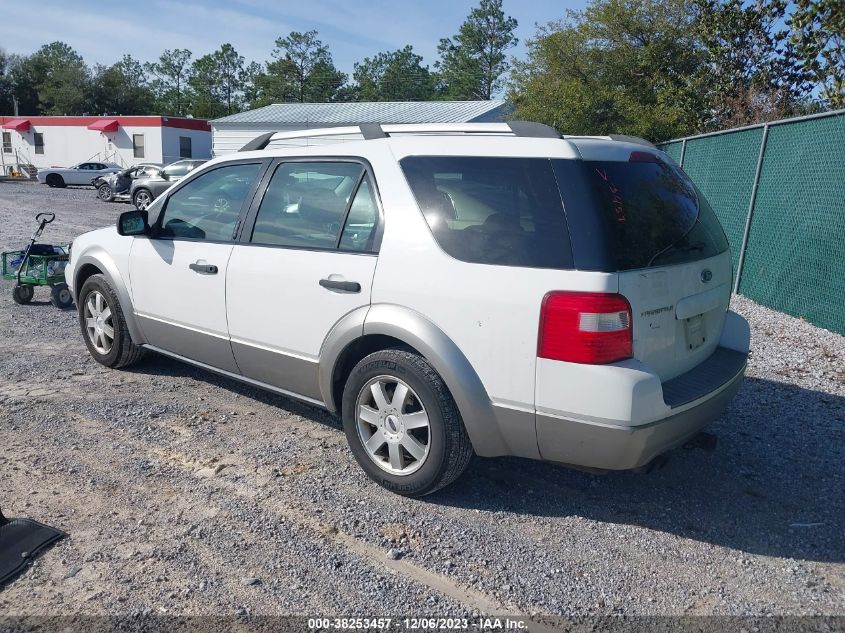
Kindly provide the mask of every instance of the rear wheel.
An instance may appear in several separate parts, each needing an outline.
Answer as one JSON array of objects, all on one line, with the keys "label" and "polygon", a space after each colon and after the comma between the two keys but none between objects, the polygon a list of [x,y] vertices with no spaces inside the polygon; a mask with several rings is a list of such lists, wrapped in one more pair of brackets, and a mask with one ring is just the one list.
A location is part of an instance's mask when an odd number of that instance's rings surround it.
[{"label": "rear wheel", "polygon": [[30,303],[34,295],[34,287],[31,285],[22,285],[13,287],[13,299],[15,303],[22,305]]},{"label": "rear wheel", "polygon": [[153,200],[152,194],[148,190],[144,189],[139,189],[133,196],[133,203],[136,208],[141,211],[146,210]]},{"label": "rear wheel", "polygon": [[101,184],[98,188],[97,192],[100,199],[106,202],[111,202],[113,198],[113,193],[110,185],[106,184]]},{"label": "rear wheel", "polygon": [[62,188],[66,186],[64,179],[60,175],[56,174],[51,174],[47,176],[46,181],[47,186]]},{"label": "rear wheel", "polygon": [[115,368],[125,367],[135,363],[143,356],[144,350],[133,342],[115,291],[102,274],[95,274],[88,278],[80,290],[78,313],[84,340],[89,352],[96,361],[108,367]]},{"label": "rear wheel", "polygon": [[462,474],[472,457],[472,447],[456,405],[443,380],[425,359],[416,354],[401,350],[385,350],[371,354],[358,363],[349,376],[343,394],[343,425],[353,455],[369,477],[390,491],[409,496],[420,496],[429,494],[449,484]]},{"label": "rear wheel", "polygon": [[60,283],[53,286],[51,290],[51,303],[56,307],[60,309],[66,309],[73,305],[73,298],[69,289],[66,283]]}]

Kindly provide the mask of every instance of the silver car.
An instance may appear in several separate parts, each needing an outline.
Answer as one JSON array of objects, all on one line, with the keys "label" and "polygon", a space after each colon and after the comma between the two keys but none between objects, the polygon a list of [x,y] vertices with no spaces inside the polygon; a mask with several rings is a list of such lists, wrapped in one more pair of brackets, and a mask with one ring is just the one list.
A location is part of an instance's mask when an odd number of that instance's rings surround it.
[{"label": "silver car", "polygon": [[159,170],[155,171],[150,175],[133,180],[129,192],[131,201],[138,210],[145,210],[153,201],[157,197],[174,183],[178,181],[206,161],[200,160],[187,159],[175,162]]},{"label": "silver car", "polygon": [[46,184],[51,187],[63,188],[69,185],[77,185],[90,186],[93,178],[119,172],[122,168],[114,163],[84,162],[67,168],[57,167],[38,169],[36,177],[39,183]]},{"label": "silver car", "polygon": [[163,165],[152,163],[144,163],[129,167],[118,172],[95,177],[91,180],[91,184],[96,188],[98,198],[106,202],[130,202],[130,188],[133,181],[140,178],[145,178],[153,176],[163,169]]}]

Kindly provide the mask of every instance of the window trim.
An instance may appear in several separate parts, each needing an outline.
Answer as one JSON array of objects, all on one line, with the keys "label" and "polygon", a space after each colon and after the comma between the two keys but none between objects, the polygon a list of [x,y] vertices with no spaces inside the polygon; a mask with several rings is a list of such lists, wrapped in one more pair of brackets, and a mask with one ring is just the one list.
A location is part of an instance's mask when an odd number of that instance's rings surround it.
[{"label": "window trim", "polygon": [[[248,212],[260,185],[263,181],[271,161],[266,158],[251,158],[224,162],[214,165],[209,168],[197,167],[175,184],[173,190],[167,192],[158,210],[156,218],[149,222],[151,229],[150,239],[169,241],[176,241],[223,244],[237,244]],[[259,165],[259,170],[241,205],[231,239],[227,240],[211,240],[207,239],[160,235],[161,228],[161,222],[165,215],[170,198],[197,178],[219,169],[236,165],[248,165],[255,164]]]},{"label": "window trim", "polygon": [[[359,156],[341,156],[321,155],[319,156],[294,156],[274,157],[269,167],[265,172],[258,192],[255,196],[244,220],[237,241],[239,245],[267,248],[278,248],[292,250],[336,253],[369,256],[377,256],[380,250],[385,224],[382,200],[372,166],[368,160]],[[273,176],[283,163],[315,163],[336,162],[349,162],[361,165],[363,170],[348,202],[338,239],[335,248],[297,246],[255,243],[251,241],[257,219],[258,212]],[[376,208],[376,232],[371,250],[363,251],[339,248],[351,205],[365,174],[369,177]]]},{"label": "window trim", "polygon": [[[5,131],[5,129],[2,133],[2,152],[10,154],[14,152],[13,147],[13,143],[11,133],[11,131]],[[8,145],[7,142],[7,138],[8,140]]]},{"label": "window trim", "polygon": [[[44,132],[33,132],[33,146],[35,155],[45,155],[44,146],[45,148]],[[38,141],[39,137],[41,141],[39,145]]]}]

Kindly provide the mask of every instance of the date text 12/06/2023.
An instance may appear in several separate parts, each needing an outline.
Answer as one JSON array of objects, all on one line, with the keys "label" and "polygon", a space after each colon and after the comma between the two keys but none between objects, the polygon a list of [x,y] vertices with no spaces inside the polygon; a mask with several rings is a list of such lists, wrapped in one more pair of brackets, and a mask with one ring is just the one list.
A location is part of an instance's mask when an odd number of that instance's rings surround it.
[{"label": "date text 12/06/2023", "polygon": [[412,631],[455,630],[471,630],[484,631],[507,630],[528,630],[528,621],[519,618],[505,617],[489,617],[467,618],[421,617],[398,618],[384,617],[354,617],[342,618],[308,618],[308,629],[314,631],[337,630],[389,630]]}]

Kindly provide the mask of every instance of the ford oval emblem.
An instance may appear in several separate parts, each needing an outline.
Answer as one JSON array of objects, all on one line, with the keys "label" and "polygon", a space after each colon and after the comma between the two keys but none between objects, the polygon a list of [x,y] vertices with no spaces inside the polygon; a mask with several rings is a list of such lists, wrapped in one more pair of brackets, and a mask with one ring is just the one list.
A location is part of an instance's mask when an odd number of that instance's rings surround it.
[{"label": "ford oval emblem", "polygon": [[709,283],[712,279],[712,274],[711,270],[707,269],[703,269],[700,276],[702,282],[707,283]]}]

